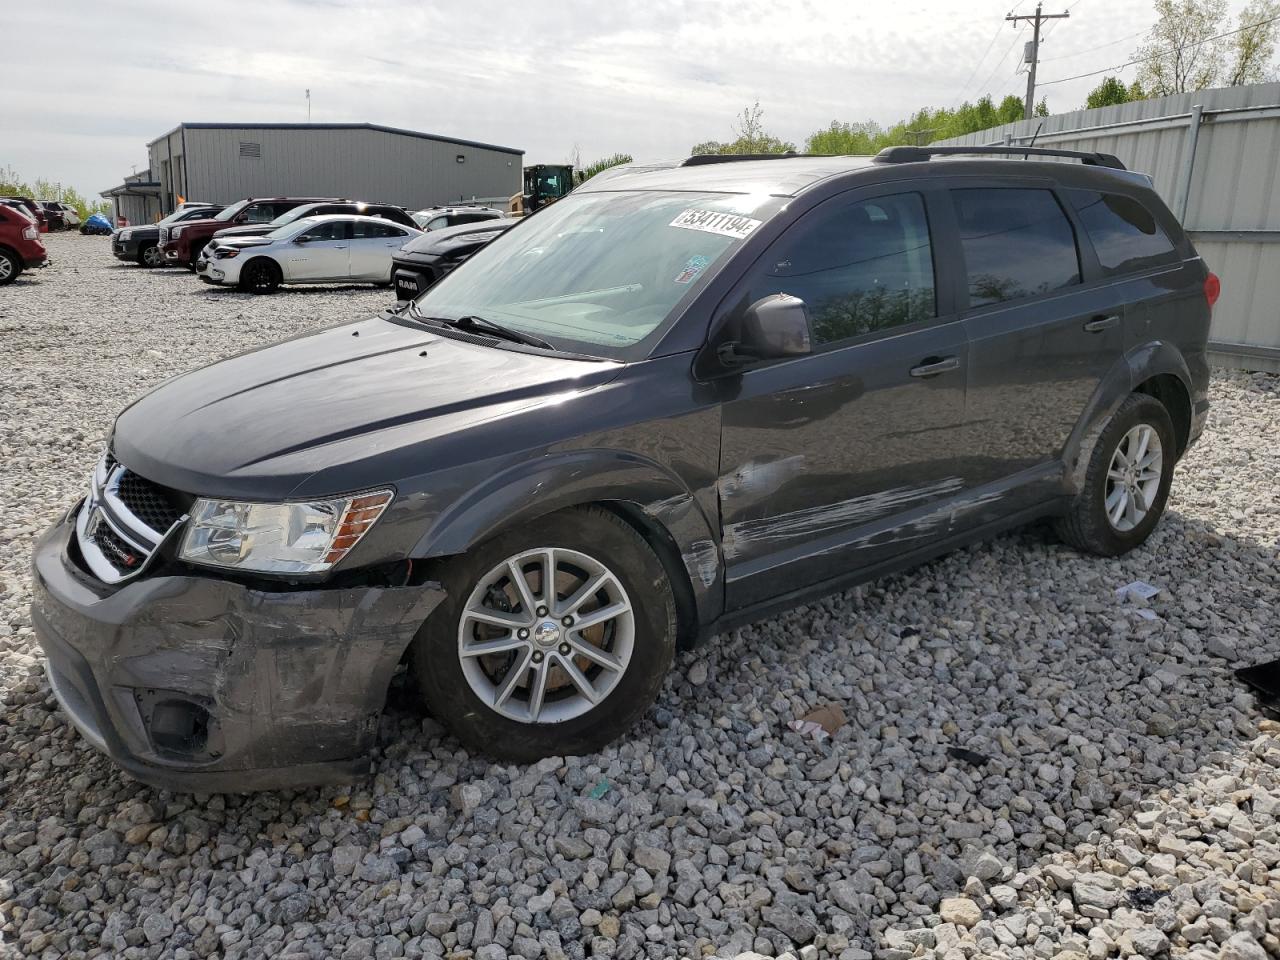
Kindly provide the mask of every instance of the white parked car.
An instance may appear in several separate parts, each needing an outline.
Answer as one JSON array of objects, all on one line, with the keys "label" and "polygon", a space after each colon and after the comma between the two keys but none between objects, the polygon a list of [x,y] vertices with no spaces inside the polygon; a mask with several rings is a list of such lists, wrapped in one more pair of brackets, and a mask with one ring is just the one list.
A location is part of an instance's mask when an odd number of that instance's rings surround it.
[{"label": "white parked car", "polygon": [[381,285],[390,285],[393,253],[423,232],[376,217],[337,214],[302,218],[261,236],[215,239],[205,246],[196,264],[196,274],[207,283],[233,285],[255,293],[272,293],[282,283],[370,282]]},{"label": "white parked car", "polygon": [[505,218],[507,215],[502,211],[492,208],[473,205],[466,206],[438,206],[416,211],[411,216],[422,230],[429,231],[457,225],[475,223],[485,220]]}]

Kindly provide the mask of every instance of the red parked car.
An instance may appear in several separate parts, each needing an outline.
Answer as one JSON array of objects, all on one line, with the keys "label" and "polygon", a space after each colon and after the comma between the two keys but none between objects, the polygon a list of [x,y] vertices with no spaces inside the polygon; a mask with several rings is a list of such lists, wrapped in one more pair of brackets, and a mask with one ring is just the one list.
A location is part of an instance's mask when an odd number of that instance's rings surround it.
[{"label": "red parked car", "polygon": [[16,205],[0,204],[0,286],[10,283],[25,269],[45,265],[47,258],[47,250],[39,238],[39,225],[24,209]]},{"label": "red parked car", "polygon": [[38,232],[48,232],[48,226],[46,214],[42,206],[32,198],[21,196],[7,196],[2,199],[17,201],[27,208],[30,216],[37,225]]}]

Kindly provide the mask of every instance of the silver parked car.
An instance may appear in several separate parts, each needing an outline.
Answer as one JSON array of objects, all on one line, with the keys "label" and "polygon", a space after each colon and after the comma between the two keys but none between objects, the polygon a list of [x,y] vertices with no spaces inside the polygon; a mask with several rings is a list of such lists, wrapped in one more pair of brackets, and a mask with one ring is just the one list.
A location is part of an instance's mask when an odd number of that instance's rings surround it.
[{"label": "silver parked car", "polygon": [[255,293],[271,293],[283,283],[367,282],[390,285],[393,255],[408,241],[421,235],[422,231],[377,217],[337,214],[297,219],[261,236],[217,238],[205,246],[196,264],[197,275],[206,283],[236,286]]}]

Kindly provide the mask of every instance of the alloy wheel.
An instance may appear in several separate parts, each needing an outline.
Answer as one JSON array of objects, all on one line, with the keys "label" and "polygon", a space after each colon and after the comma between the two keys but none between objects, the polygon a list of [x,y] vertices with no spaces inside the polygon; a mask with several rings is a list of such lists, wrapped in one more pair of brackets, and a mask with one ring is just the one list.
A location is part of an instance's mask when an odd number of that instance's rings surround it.
[{"label": "alloy wheel", "polygon": [[7,281],[13,276],[13,262],[6,256],[0,256],[0,282]]},{"label": "alloy wheel", "polygon": [[1161,441],[1155,428],[1141,422],[1128,430],[1121,439],[1114,452],[1107,472],[1106,493],[1104,505],[1109,523],[1118,532],[1130,532],[1143,521],[1151,510],[1159,491],[1163,467],[1163,459]]},{"label": "alloy wheel", "polygon": [[555,724],[581,716],[603,701],[620,681],[630,661],[636,633],[634,608],[619,578],[605,564],[579,551],[547,547],[524,551],[501,562],[481,578],[469,596],[460,618],[457,651],[464,675],[472,691],[492,709],[506,718],[529,724]]},{"label": "alloy wheel", "polygon": [[157,267],[162,264],[164,258],[158,246],[150,246],[143,250],[143,262],[148,267]]}]

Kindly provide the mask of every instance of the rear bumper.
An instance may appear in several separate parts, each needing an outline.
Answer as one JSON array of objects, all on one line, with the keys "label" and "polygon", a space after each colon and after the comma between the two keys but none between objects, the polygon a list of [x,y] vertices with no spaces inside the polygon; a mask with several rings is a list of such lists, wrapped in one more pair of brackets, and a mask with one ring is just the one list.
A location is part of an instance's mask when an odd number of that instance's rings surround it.
[{"label": "rear bumper", "polygon": [[49,261],[47,250],[42,249],[35,251],[27,251],[23,252],[23,263],[25,268],[33,268],[46,266]]},{"label": "rear bumper", "polygon": [[55,698],[83,737],[137,779],[158,787],[181,791],[228,792],[297,787],[351,778],[366,774],[389,681],[413,635],[445,594],[435,587],[313,589],[270,592],[208,576],[145,576],[111,592],[81,570],[71,556],[71,528],[65,520],[51,528],[37,544],[33,559],[32,623],[47,659],[47,671]]}]

